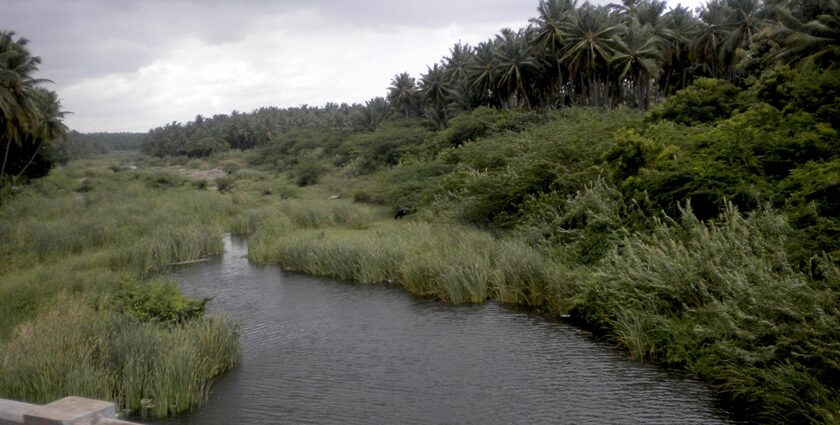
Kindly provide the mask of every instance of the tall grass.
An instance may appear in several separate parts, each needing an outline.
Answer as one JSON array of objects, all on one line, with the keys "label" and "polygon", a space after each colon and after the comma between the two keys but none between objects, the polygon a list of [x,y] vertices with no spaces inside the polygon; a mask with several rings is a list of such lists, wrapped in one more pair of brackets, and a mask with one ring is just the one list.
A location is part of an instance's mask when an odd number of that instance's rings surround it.
[{"label": "tall grass", "polygon": [[259,229],[249,241],[251,258],[257,261],[278,263],[287,268],[308,273],[367,283],[391,282],[399,284],[414,294],[436,298],[452,303],[481,302],[493,298],[506,302],[542,305],[546,297],[548,283],[545,270],[549,268],[541,255],[532,248],[515,239],[497,241],[490,234],[464,227],[421,223],[408,223],[404,225],[382,225],[375,230],[365,231],[337,228],[305,229],[277,228],[273,231],[267,228]]},{"label": "tall grass", "polygon": [[600,263],[581,276],[581,294],[574,312],[586,322],[605,329],[637,359],[651,359],[686,368],[709,381],[724,398],[746,410],[752,418],[762,421],[792,423],[825,423],[837,421],[840,410],[840,348],[840,317],[836,290],[840,285],[836,272],[827,281],[817,282],[796,271],[787,259],[784,248],[790,233],[783,215],[766,209],[748,216],[741,215],[731,205],[718,219],[707,224],[697,220],[688,208],[679,221],[660,221],[650,235],[631,234]]},{"label": "tall grass", "polygon": [[[0,274],[0,397],[44,403],[70,394],[112,400],[128,412],[160,417],[184,412],[197,406],[205,398],[212,378],[235,364],[240,354],[235,326],[225,319],[197,317],[172,323],[152,304],[149,314],[138,315],[114,305],[120,298],[112,296],[127,279],[141,282],[167,270],[169,264],[221,253],[221,236],[240,208],[226,196],[191,185],[183,177],[164,172],[122,171],[105,160],[93,160],[58,169],[0,206],[0,250],[5,262]],[[160,291],[150,302],[174,308],[185,303],[179,291]]]},{"label": "tall grass", "polygon": [[188,411],[206,399],[212,378],[236,364],[240,357],[238,339],[235,326],[223,319],[198,320],[167,328],[153,323],[139,323],[123,315],[92,311],[84,302],[68,297],[65,305],[19,327],[12,339],[1,345],[0,384],[5,397],[43,403],[71,394],[115,401],[121,409],[146,415],[161,417]]}]

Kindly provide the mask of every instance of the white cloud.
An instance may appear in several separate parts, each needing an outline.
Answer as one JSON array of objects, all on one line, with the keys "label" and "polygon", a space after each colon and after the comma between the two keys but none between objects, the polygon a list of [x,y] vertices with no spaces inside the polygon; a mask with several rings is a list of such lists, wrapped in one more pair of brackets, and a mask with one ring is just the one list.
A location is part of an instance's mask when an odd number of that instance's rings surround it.
[{"label": "white cloud", "polygon": [[506,25],[521,25],[514,22],[426,28],[403,26],[389,31],[354,27],[309,10],[267,17],[254,23],[252,30],[239,40],[212,45],[195,37],[173,40],[172,46],[150,63],[133,72],[115,73],[57,88],[67,109],[74,112],[66,119],[69,126],[80,131],[141,131],[176,120],[187,121],[199,114],[207,116],[233,110],[248,111],[261,106],[321,105],[329,101],[344,102],[362,102],[372,97],[384,95],[391,78],[398,72],[407,71],[416,77],[431,63],[441,58],[457,40],[476,43],[489,37]]}]

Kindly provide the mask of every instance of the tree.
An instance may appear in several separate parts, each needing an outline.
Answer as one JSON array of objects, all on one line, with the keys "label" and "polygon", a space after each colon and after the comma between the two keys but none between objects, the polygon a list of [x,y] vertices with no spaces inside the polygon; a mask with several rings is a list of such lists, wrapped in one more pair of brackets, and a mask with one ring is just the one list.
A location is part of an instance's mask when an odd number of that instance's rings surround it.
[{"label": "tree", "polygon": [[498,94],[496,79],[498,61],[495,52],[495,45],[492,39],[479,44],[475,50],[475,60],[471,67],[470,79],[471,81],[470,86],[481,100],[481,104],[488,105],[501,106],[501,101]]},{"label": "tree", "polygon": [[497,46],[496,50],[498,87],[501,95],[517,107],[521,106],[532,107],[534,102],[534,97],[529,95],[528,89],[533,82],[532,78],[541,71],[539,63],[535,58],[523,31],[515,32],[509,29],[504,29],[501,34],[497,36]]},{"label": "tree", "polygon": [[448,96],[443,68],[436,62],[432,67],[428,67],[426,75],[421,75],[420,86],[420,91],[422,94],[428,115],[434,122],[443,127],[448,119],[447,110]]},{"label": "tree", "polygon": [[624,27],[623,36],[616,44],[616,53],[611,59],[611,63],[619,73],[618,77],[620,81],[628,80],[635,89],[635,105],[646,110],[650,104],[650,83],[657,78],[661,70],[660,64],[663,59],[661,47],[662,40],[654,34],[652,26],[648,24],[642,25],[637,20],[633,19]]},{"label": "tree", "polygon": [[581,98],[585,104],[594,105],[604,105],[606,100],[606,86],[608,62],[613,55],[617,45],[617,36],[620,30],[619,24],[606,7],[597,7],[586,2],[572,17],[563,28],[563,36],[566,42],[561,60],[567,62],[577,84],[582,89]]},{"label": "tree", "polygon": [[777,57],[786,59],[792,62],[807,58],[828,65],[835,63],[840,59],[840,0],[827,0],[822,2],[814,2],[820,4],[816,18],[807,22],[803,23],[782,7],[781,8],[788,19],[782,21],[788,31],[782,42],[784,46]]},{"label": "tree", "polygon": [[569,25],[574,13],[576,5],[576,0],[541,0],[538,7],[539,16],[530,20],[535,29],[535,34],[532,41],[539,55],[541,55],[546,65],[547,70],[550,74],[548,78],[553,80],[554,92],[557,98],[563,96],[568,77],[561,58],[564,47],[563,27]]},{"label": "tree", "polygon": [[760,0],[726,0],[725,5],[727,34],[721,41],[720,55],[723,62],[727,67],[730,80],[735,81],[735,68],[740,58],[740,54],[747,50],[752,40],[753,35],[758,33],[768,22],[761,15],[761,5]]},{"label": "tree", "polygon": [[[66,133],[66,128],[61,121],[63,115],[57,95],[39,86],[49,80],[35,79],[32,74],[37,71],[41,59],[36,56],[32,56],[27,47],[28,41],[24,38],[15,38],[15,33],[10,31],[1,31],[0,36],[0,142],[3,146],[2,159],[0,163],[0,177],[25,175],[38,156],[44,154],[43,145],[51,142]],[[49,169],[50,161],[44,158],[44,167],[39,167],[38,175],[42,175]]]},{"label": "tree", "polygon": [[416,100],[417,89],[415,79],[405,72],[393,76],[389,89],[387,98],[392,107],[399,112],[405,117],[415,114],[417,104]]}]

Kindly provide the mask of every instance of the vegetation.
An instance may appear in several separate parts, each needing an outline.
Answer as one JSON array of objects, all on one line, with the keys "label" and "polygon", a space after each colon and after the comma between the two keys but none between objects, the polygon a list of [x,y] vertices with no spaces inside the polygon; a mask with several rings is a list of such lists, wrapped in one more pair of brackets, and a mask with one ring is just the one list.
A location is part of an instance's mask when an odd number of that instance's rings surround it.
[{"label": "vegetation", "polygon": [[182,177],[146,171],[127,171],[118,165],[127,159],[74,163],[34,182],[16,197],[0,206],[0,251],[5,263],[0,278],[0,387],[1,397],[45,403],[70,394],[112,400],[128,413],[162,417],[188,411],[206,399],[212,378],[236,364],[240,355],[236,326],[224,318],[204,318],[205,300],[187,300],[173,284],[157,276],[171,263],[202,258],[221,251],[220,239],[234,206],[218,194],[197,190]]},{"label": "vegetation", "polygon": [[[635,358],[686,370],[707,381],[722,399],[750,421],[773,423],[835,423],[840,421],[840,368],[838,292],[840,288],[840,108],[840,70],[836,67],[838,1],[713,0],[693,14],[681,6],[666,12],[663,1],[643,0],[601,7],[562,0],[543,0],[528,28],[508,30],[475,47],[458,43],[420,78],[397,73],[385,95],[359,105],[262,109],[168,124],[147,134],[138,170],[77,161],[34,182],[0,207],[0,250],[9,265],[0,275],[0,353],[0,394],[39,401],[69,391],[117,400],[130,411],[163,416],[190,408],[205,396],[209,378],[236,363],[235,329],[225,320],[204,318],[202,300],[188,300],[158,276],[170,264],[219,252],[219,235],[227,229],[248,236],[251,260],[353,281],[400,285],[415,294],[452,303],[497,301],[525,306],[550,316],[567,316],[626,349]],[[6,150],[45,145],[27,137],[29,113],[3,107]],[[400,222],[392,219],[394,208],[410,206],[415,213]],[[25,78],[35,60],[16,71],[26,88],[38,84]],[[23,58],[25,50],[9,36],[6,49]],[[216,172],[211,179],[190,180],[189,171]],[[69,330],[57,335],[51,326],[66,322]],[[19,93],[4,86],[3,100]],[[40,346],[56,347],[50,352],[32,354]],[[156,341],[155,351],[136,341]]]},{"label": "vegetation", "polygon": [[0,162],[0,200],[7,186],[16,181],[31,177],[39,177],[47,174],[52,164],[50,157],[51,143],[67,131],[61,120],[64,115],[57,94],[44,88],[42,84],[45,80],[35,79],[33,75],[37,70],[41,58],[32,56],[27,47],[28,41],[23,38],[15,38],[15,32],[0,31],[0,146],[2,158]]},{"label": "vegetation", "polygon": [[54,160],[59,163],[66,164],[70,159],[87,158],[97,155],[105,154],[112,151],[123,150],[138,150],[141,148],[146,135],[142,133],[82,133],[72,130],[62,138],[56,141],[54,156]]}]

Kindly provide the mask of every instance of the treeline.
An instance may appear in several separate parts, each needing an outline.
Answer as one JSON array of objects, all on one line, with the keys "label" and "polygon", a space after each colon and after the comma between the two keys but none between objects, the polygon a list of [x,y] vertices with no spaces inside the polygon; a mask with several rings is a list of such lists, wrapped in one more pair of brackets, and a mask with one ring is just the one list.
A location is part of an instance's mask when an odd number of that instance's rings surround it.
[{"label": "treeline", "polygon": [[63,137],[56,141],[54,151],[55,151],[54,158],[58,163],[65,163],[71,159],[82,158],[105,153],[116,150],[139,150],[142,148],[146,133],[132,133],[128,132],[112,133],[103,132],[95,133],[82,133],[72,130]]},{"label": "treeline", "polygon": [[310,107],[306,105],[290,108],[263,107],[247,114],[234,111],[229,115],[221,114],[208,118],[198,115],[194,120],[184,124],[173,122],[150,131],[143,146],[143,152],[152,156],[180,155],[192,157],[201,157],[231,149],[245,150],[268,144],[283,134],[293,130],[346,131],[375,129],[390,113],[389,107],[383,98],[375,98],[363,105],[354,105],[329,103],[323,107]]},{"label": "treeline", "polygon": [[323,107],[264,108],[248,113],[200,117],[183,125],[175,122],[151,131],[145,152],[158,156],[173,155],[204,156],[226,149],[246,149],[268,143],[289,129],[310,128],[355,131],[371,131],[391,115],[423,118],[431,128],[444,128],[452,117],[482,106],[544,111],[572,105],[647,108],[653,103],[671,95],[701,77],[723,79],[742,87],[773,63],[794,65],[806,59],[825,67],[838,60],[838,2],[834,0],[805,1],[801,0],[715,0],[707,2],[696,14],[681,6],[667,10],[664,0],[626,0],[620,5],[599,6],[568,0],[544,0],[539,3],[537,17],[521,30],[503,29],[498,35],[473,47],[459,42],[450,49],[450,54],[431,66],[417,79],[404,72],[394,76],[385,98],[377,97],[363,105],[329,104]]}]

